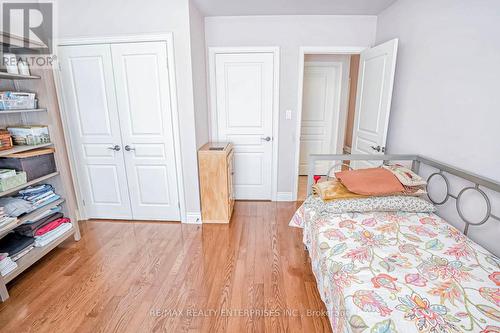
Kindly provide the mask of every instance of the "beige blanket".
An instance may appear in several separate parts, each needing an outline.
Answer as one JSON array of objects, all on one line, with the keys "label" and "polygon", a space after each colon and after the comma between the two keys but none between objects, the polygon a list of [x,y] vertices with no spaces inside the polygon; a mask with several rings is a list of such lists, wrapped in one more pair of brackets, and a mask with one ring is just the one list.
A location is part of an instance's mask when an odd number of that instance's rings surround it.
[{"label": "beige blanket", "polygon": [[356,194],[349,191],[340,181],[336,180],[332,180],[330,181],[318,182],[312,186],[312,193],[317,196],[321,197],[321,199],[326,201],[331,200],[341,199],[358,198],[365,198],[368,196]]}]

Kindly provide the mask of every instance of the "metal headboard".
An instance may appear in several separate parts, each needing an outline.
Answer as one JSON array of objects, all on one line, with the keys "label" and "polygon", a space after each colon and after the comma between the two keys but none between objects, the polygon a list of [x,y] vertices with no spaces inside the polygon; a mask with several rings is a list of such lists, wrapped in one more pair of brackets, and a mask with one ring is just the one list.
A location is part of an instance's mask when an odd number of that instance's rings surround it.
[{"label": "metal headboard", "polygon": [[[308,183],[307,192],[310,196],[315,172],[315,166],[318,161],[323,161],[336,162],[326,175],[319,176],[328,176],[333,168],[344,165],[346,165],[345,161],[381,161],[384,163],[391,161],[412,161],[411,169],[415,172],[419,173],[421,164],[426,165],[438,170],[430,175],[427,179],[428,183],[433,177],[441,177],[446,185],[446,196],[442,201],[437,201],[428,195],[430,201],[437,205],[444,205],[450,198],[454,199],[458,214],[465,224],[464,233],[467,235],[470,225],[475,226],[481,225],[485,223],[490,219],[494,219],[500,222],[500,217],[493,214],[492,211],[491,201],[489,197],[482,188],[486,188],[495,192],[500,193],[500,182],[486,178],[459,168],[424,157],[417,155],[352,155],[330,154],[310,154],[308,160]],[[487,209],[485,217],[479,222],[474,222],[467,219],[464,215],[460,204],[463,194],[469,191],[477,191],[485,200]],[[450,174],[473,183],[475,185],[464,187],[457,196],[450,193],[450,183],[445,173]]]}]

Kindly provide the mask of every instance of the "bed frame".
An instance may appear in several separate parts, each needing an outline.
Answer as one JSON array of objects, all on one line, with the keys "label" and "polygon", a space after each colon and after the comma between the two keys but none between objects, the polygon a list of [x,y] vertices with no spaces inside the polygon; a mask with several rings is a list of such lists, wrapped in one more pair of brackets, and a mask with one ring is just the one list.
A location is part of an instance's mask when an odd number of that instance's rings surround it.
[{"label": "bed frame", "polygon": [[[429,200],[439,206],[443,205],[451,198],[455,200],[455,205],[460,218],[465,222],[464,234],[468,235],[469,226],[478,226],[483,224],[492,219],[496,220],[500,222],[500,217],[493,214],[490,198],[482,188],[486,188],[495,192],[500,193],[500,182],[466,171],[438,161],[417,155],[360,155],[310,154],[308,160],[308,173],[307,192],[310,196],[313,182],[315,174],[315,166],[318,161],[335,162],[326,175],[318,175],[321,176],[330,176],[333,169],[343,166],[350,168],[348,161],[382,161],[385,165],[390,161],[404,161],[411,162],[411,168],[415,173],[419,173],[421,164],[424,164],[437,170],[427,178],[428,183],[433,177],[441,177],[444,181],[446,185],[446,197],[440,201],[436,201],[428,194]],[[470,221],[464,215],[460,204],[462,196],[466,191],[476,191],[484,198],[487,207],[486,214],[481,221]],[[464,187],[457,195],[450,194],[450,183],[445,174],[450,174],[467,181],[474,185]]]}]

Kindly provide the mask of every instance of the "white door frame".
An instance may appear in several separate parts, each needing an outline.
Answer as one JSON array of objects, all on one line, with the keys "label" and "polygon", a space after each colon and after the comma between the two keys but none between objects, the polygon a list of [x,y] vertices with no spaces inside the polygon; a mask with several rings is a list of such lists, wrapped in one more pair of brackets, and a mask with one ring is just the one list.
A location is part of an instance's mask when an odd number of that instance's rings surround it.
[{"label": "white door frame", "polygon": [[[298,84],[298,96],[296,128],[295,149],[295,170],[292,197],[292,201],[297,201],[300,154],[300,139],[302,115],[303,89],[304,70],[305,60],[305,55],[310,54],[321,54],[344,55],[359,54],[364,50],[371,46],[336,47],[322,46],[304,46],[299,48],[299,53]],[[337,133],[337,140],[343,140],[346,118],[347,118],[345,114],[340,114],[337,123],[339,127],[336,132]]]},{"label": "white door frame", "polygon": [[280,51],[279,47],[209,47],[208,49],[209,97],[209,136],[210,140],[217,137],[218,132],[217,121],[215,69],[215,58],[217,54],[224,53],[273,53],[274,57],[274,70],[273,115],[272,152],[272,175],[271,180],[272,190],[271,197],[272,201],[276,201],[277,197],[278,164],[279,111],[279,89],[280,73],[279,69],[280,59]]},{"label": "white door frame", "polygon": [[[143,42],[161,41],[166,43],[167,51],[167,61],[171,99],[170,99],[172,114],[176,173],[177,177],[177,188],[179,196],[179,206],[181,222],[188,223],[185,201],[182,162],[180,141],[179,120],[176,86],[173,37],[173,33],[167,32],[168,33],[137,35],[113,36],[92,37],[70,38],[57,39],[55,43],[55,54],[57,58],[57,46],[84,45],[103,44],[120,43]],[[76,169],[76,155],[72,148],[71,135],[68,131],[69,120],[66,111],[62,91],[62,84],[59,66],[54,66],[53,71],[59,105],[65,140],[73,182],[75,186],[75,192],[78,208],[77,217],[81,220],[87,219],[80,183]]]}]

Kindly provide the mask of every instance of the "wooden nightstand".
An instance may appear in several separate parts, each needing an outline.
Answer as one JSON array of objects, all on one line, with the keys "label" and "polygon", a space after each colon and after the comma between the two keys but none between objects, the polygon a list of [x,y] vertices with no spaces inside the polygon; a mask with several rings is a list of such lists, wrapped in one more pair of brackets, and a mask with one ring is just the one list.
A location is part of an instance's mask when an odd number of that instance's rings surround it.
[{"label": "wooden nightstand", "polygon": [[202,219],[203,223],[229,223],[231,218],[234,204],[233,185],[233,146],[229,143],[206,143],[198,152],[199,175],[201,198]]}]

